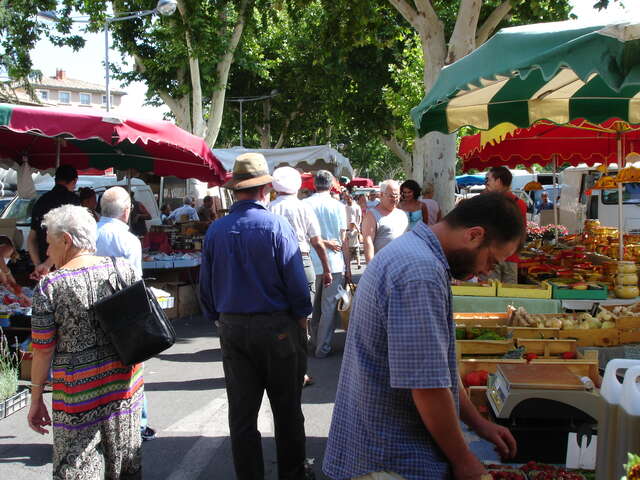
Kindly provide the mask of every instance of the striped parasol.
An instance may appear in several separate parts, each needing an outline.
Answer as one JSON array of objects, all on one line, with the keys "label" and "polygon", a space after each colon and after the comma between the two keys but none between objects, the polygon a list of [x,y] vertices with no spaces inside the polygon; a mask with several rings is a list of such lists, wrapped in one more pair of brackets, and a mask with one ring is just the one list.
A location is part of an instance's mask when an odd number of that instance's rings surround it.
[{"label": "striped parasol", "polygon": [[436,83],[421,103],[412,110],[411,114],[420,135],[435,131],[451,133],[463,126],[471,126],[485,131],[507,122],[514,129],[527,127],[542,119],[557,124],[564,124],[576,119],[585,119],[593,123],[601,123],[611,118],[617,118],[630,123],[640,123],[640,24],[622,24],[606,26],[581,26],[575,22],[559,22],[503,29],[474,52],[443,69]]}]

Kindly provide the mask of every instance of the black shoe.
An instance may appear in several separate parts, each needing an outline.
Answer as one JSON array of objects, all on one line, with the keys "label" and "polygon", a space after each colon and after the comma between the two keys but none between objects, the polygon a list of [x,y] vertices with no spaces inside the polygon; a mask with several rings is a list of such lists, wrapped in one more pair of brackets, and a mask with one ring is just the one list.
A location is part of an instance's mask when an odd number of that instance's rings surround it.
[{"label": "black shoe", "polygon": [[148,426],[141,430],[141,436],[143,441],[153,440],[156,436],[156,431],[151,428]]},{"label": "black shoe", "polygon": [[305,477],[304,475],[304,480],[316,480],[316,477],[312,466],[314,462],[315,459],[311,458],[306,458],[308,459],[305,459],[304,469]]}]

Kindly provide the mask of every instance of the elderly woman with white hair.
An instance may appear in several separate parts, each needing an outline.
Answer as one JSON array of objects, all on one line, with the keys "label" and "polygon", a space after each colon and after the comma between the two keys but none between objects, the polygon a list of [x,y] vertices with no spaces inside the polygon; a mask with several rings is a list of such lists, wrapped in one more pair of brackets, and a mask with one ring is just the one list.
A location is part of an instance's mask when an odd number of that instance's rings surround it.
[{"label": "elderly woman with white hair", "polygon": [[[44,216],[43,225],[47,230],[48,254],[57,269],[41,279],[34,293],[32,323],[33,359],[31,374],[32,401],[28,416],[29,427],[40,434],[49,433],[44,427],[53,425],[53,479],[133,479],[142,477],[141,462],[140,413],[143,389],[141,365],[126,366],[121,363],[108,337],[100,327],[91,309],[94,303],[112,294],[116,287],[116,273],[111,259],[96,256],[96,222],[84,207],[65,205],[52,210]],[[43,390],[48,378],[50,365],[52,369],[53,400],[51,418],[43,399]],[[120,259],[116,263],[125,283],[132,284],[136,275],[127,262]]]}]

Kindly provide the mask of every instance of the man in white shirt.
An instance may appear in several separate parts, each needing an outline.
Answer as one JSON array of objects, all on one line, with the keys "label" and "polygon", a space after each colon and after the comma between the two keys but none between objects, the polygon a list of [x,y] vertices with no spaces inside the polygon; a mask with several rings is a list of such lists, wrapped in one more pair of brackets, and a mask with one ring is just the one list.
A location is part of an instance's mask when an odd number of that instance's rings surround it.
[{"label": "man in white shirt", "polygon": [[321,234],[324,245],[327,250],[330,268],[333,279],[329,286],[324,285],[321,277],[316,273],[321,270],[320,260],[315,252],[311,252],[313,264],[316,272],[315,298],[313,304],[313,311],[311,323],[311,341],[315,349],[315,358],[325,358],[330,354],[332,349],[331,342],[335,327],[338,323],[337,300],[338,287],[342,285],[345,278],[350,281],[349,253],[346,238],[347,223],[345,205],[331,197],[330,192],[333,182],[333,175],[325,170],[319,170],[315,176],[315,187],[318,192],[304,201],[314,210],[321,228]]},{"label": "man in white shirt", "polygon": [[349,227],[352,222],[360,229],[362,220],[362,212],[361,208],[351,195],[347,193],[345,197],[346,207],[347,224]]},{"label": "man in white shirt", "polygon": [[[121,257],[127,260],[135,271],[138,278],[142,278],[142,250],[140,240],[130,232],[128,222],[132,207],[130,194],[123,188],[118,186],[107,189],[100,200],[102,218],[97,225],[98,233],[96,243],[96,255],[110,257]],[[141,416],[141,435],[144,441],[155,438],[155,431],[148,424],[147,403],[145,395]]]},{"label": "man in white shirt", "polygon": [[[299,172],[293,168],[285,166],[276,169],[273,173],[272,186],[279,196],[268,204],[268,211],[285,217],[291,225],[296,235],[302,256],[306,275],[309,283],[310,291],[313,295],[316,275],[322,275],[324,285],[331,285],[332,278],[326,250],[322,241],[320,226],[317,218],[310,206],[296,197],[301,184],[301,177]],[[311,247],[312,245],[322,264],[322,272],[315,272],[313,263],[310,256]]]},{"label": "man in white shirt", "polygon": [[131,209],[131,203],[130,196],[123,187],[112,187],[105,191],[100,202],[102,216],[97,225],[98,229],[98,235],[96,245],[97,255],[111,257],[124,257],[134,269],[138,277],[142,279],[142,252],[140,240],[130,232],[128,222]]},{"label": "man in white shirt", "polygon": [[[316,273],[322,276],[322,283],[327,288],[332,282],[332,276],[327,254],[322,240],[320,227],[317,217],[309,205],[296,197],[301,186],[302,180],[299,172],[291,167],[286,166],[275,169],[273,173],[272,186],[279,196],[268,204],[268,210],[275,214],[283,216],[288,220],[295,233],[302,256],[303,263],[312,303],[315,295]],[[322,265],[322,272],[316,272],[310,255],[311,245],[319,258]],[[312,385],[314,381],[308,369],[304,377],[303,386]]]},{"label": "man in white shirt", "polygon": [[172,212],[168,217],[169,220],[174,223],[182,223],[190,221],[199,221],[199,217],[197,212],[193,205],[194,203],[194,199],[187,195],[184,199],[184,205],[178,208]]}]

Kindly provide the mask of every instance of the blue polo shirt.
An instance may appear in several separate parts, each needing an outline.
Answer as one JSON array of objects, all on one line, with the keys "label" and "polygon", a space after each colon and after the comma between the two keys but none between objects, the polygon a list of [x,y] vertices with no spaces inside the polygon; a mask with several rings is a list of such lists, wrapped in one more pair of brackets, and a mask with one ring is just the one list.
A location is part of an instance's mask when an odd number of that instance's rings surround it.
[{"label": "blue polo shirt", "polygon": [[368,266],[359,283],[353,305],[331,426],[322,469],[331,479],[342,480],[382,471],[394,472],[409,480],[430,480],[451,478],[449,464],[422,422],[411,396],[411,389],[450,388],[458,408],[458,378],[455,351],[455,325],[453,321],[449,267],[438,239],[424,223],[420,222],[412,230],[392,242],[377,254]]},{"label": "blue polo shirt", "polygon": [[258,202],[246,200],[235,203],[227,216],[212,223],[205,236],[200,273],[200,292],[204,312],[208,319],[217,320],[220,313],[235,313],[244,314],[289,311],[297,318],[303,318],[311,314],[311,304],[307,281],[297,240],[293,229],[284,217],[270,213]]}]

